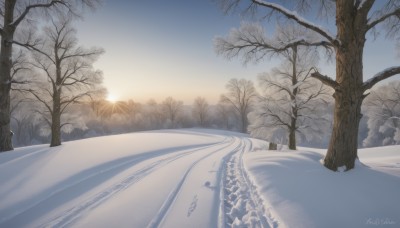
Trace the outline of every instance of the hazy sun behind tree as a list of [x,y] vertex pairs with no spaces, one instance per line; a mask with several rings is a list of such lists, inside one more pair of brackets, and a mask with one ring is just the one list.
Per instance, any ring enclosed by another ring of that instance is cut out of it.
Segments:
[[118,99],[117,96],[116,96],[112,94],[108,94],[107,98],[105,99],[108,101],[112,103],[115,103],[117,100]]

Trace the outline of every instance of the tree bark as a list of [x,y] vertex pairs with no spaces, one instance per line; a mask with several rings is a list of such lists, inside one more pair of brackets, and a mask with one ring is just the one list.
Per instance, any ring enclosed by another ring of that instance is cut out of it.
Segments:
[[353,11],[353,1],[341,0],[337,2],[337,15],[336,20],[338,32],[338,37],[341,42],[341,46],[336,49],[336,81],[338,84],[335,90],[334,96],[335,100],[333,129],[327,153],[324,161],[324,165],[331,170],[337,171],[339,167],[343,167],[347,170],[354,168],[357,152],[359,122],[361,118],[361,106],[363,98],[363,62],[362,62],[366,31],[360,20],[366,20],[366,18],[357,18]]
[[296,150],[296,140],[297,118],[298,116],[296,98],[298,93],[297,82],[298,84],[297,75],[297,46],[292,47],[292,61],[291,59],[292,65],[292,85],[293,87],[291,96],[290,94],[291,104],[291,122],[290,122],[288,139],[289,139],[288,145],[289,149],[294,150]]
[[60,91],[56,90],[53,95],[53,110],[52,114],[51,131],[51,140],[50,147],[53,147],[61,145],[61,112],[60,95]]
[[7,1],[9,0],[5,1],[4,21],[4,25],[1,37],[0,64],[0,152],[13,150],[12,141],[12,134],[10,126],[11,115],[10,110],[10,101],[11,79],[12,57],[12,44],[11,42],[13,39],[15,28],[11,26],[13,19],[14,15],[13,15],[15,4],[15,0]]
[[241,132],[243,133],[247,133],[247,129],[248,123],[247,116],[245,111],[243,111],[241,115],[241,123],[242,121],[241,126],[242,124],[241,128],[242,126]]
[[11,115],[10,110],[10,99],[11,79],[10,75],[11,69],[11,51],[12,53],[11,45],[7,43],[7,37],[3,36],[1,40],[0,68],[0,152],[6,151],[13,150],[12,141],[12,135],[10,125]]
[[288,136],[289,140],[288,145],[289,149],[294,150],[298,149],[296,147],[296,135],[295,130],[291,129],[289,129],[289,138]]

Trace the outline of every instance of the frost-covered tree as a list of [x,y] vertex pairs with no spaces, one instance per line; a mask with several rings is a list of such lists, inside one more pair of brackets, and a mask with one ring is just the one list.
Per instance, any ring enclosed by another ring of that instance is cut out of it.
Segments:
[[229,91],[225,94],[221,95],[220,101],[231,106],[234,110],[238,117],[240,121],[240,130],[243,134],[247,132],[248,123],[248,119],[247,115],[251,110],[253,104],[257,96],[256,90],[252,81],[244,79],[239,80],[234,78],[227,83],[226,88]]
[[[261,16],[261,20],[266,19],[289,20],[311,31],[317,36],[318,40],[309,40],[304,37],[280,44],[279,50],[286,50],[296,44],[311,47],[322,47],[328,50],[334,50],[336,61],[336,80],[315,71],[310,75],[330,87],[335,91],[333,96],[335,100],[333,129],[327,153],[324,160],[324,166],[336,172],[339,167],[343,167],[347,170],[353,169],[357,158],[358,135],[359,125],[361,117],[361,105],[369,90],[377,83],[392,76],[400,73],[400,66],[396,66],[382,70],[373,75],[370,80],[364,81],[363,66],[363,52],[368,35],[376,35],[383,34],[390,38],[400,38],[400,6],[398,1],[353,0],[319,1],[306,0],[286,1],[279,3],[262,0],[218,0],[225,12],[236,10],[244,5],[244,10],[255,16]],[[271,47],[263,40],[252,40],[253,42],[248,42],[244,39],[245,45],[232,43],[231,52],[250,54],[261,56],[266,52],[271,51]],[[321,16],[336,28],[336,33],[333,33],[316,22],[309,20],[314,15],[316,19]],[[306,15],[307,19],[301,15]],[[278,48],[274,47],[273,51]]]
[[157,103],[154,99],[151,99],[146,102],[143,112],[144,112],[144,119],[146,122],[146,129],[153,130],[162,128],[165,118],[163,114],[163,112],[161,108],[161,105]]
[[[289,42],[300,37],[307,37],[307,39],[313,39],[313,34],[302,28],[293,24],[281,25],[277,27],[275,36],[272,39],[267,37],[263,28],[257,24],[242,24],[239,30],[233,30],[229,36],[224,39],[220,38],[216,40],[216,45],[217,51],[223,53],[229,58],[238,54],[233,51],[237,45],[244,45],[248,42],[255,42],[263,40],[265,44],[270,46],[270,51],[262,53],[252,53],[250,50],[243,55],[244,62],[252,61],[256,61],[264,57],[278,56],[283,62],[279,68],[275,68],[270,75],[263,74],[259,78],[259,83],[263,93],[263,97],[259,99],[257,107],[251,115],[252,120],[251,127],[251,133],[255,136],[268,135],[269,140],[273,141],[272,136],[276,135],[276,132],[283,128],[288,134],[288,145],[290,149],[296,149],[296,132],[305,133],[309,134],[307,139],[311,138],[311,133],[319,131],[315,127],[311,127],[311,124],[303,125],[307,123],[323,119],[323,113],[316,112],[317,108],[318,102],[328,100],[327,96],[328,88],[321,83],[310,77],[310,68],[316,66],[318,59],[318,53],[315,48],[306,47],[299,44],[295,44],[291,47],[283,50],[279,50],[280,44]],[[320,125],[322,130],[324,125]],[[322,135],[320,130],[318,135]]]
[[234,112],[233,108],[229,105],[225,103],[220,101],[216,106],[214,116],[215,114],[214,121],[216,124],[217,127],[218,125],[221,129],[230,130],[231,130],[233,121],[231,120],[233,115],[231,114]]
[[205,98],[201,97],[197,97],[194,102],[192,110],[192,114],[195,120],[199,126],[204,127],[208,124],[209,120],[209,105]]
[[363,145],[367,147],[372,146],[400,144],[400,81],[396,81],[374,89],[366,99],[364,106],[364,110],[365,114],[368,118],[368,137],[363,141]]
[[331,93],[328,88],[318,81],[311,78],[308,72],[309,64],[313,62],[314,55],[306,50],[296,49],[291,49],[286,57],[286,61],[278,68],[274,68],[271,74],[264,73],[259,76],[259,86],[262,91],[262,95],[258,100],[253,111],[249,115],[250,124],[249,128],[251,135],[266,138],[272,142],[283,136],[279,134],[285,131],[288,141],[288,145],[289,149],[296,150],[296,133],[299,133],[302,138],[308,141],[315,137],[322,138],[330,126],[329,116],[326,109]]
[[33,1],[19,0],[5,0],[0,3],[0,34],[1,38],[0,51],[0,152],[11,150],[13,149],[12,142],[12,136],[10,133],[10,124],[11,118],[10,113],[10,95],[12,80],[11,81],[12,74],[13,58],[12,60],[13,51],[13,47],[15,44],[25,46],[35,46],[36,40],[29,39],[23,42],[17,38],[16,34],[23,23],[27,21],[32,23],[41,15],[45,14],[49,16],[51,12],[57,12],[59,13],[63,11],[73,12],[74,15],[79,15],[77,5],[85,5],[90,7],[94,7],[98,4],[98,0],[37,0]]
[[143,121],[142,114],[142,104],[138,102],[136,102],[130,99],[130,100],[127,101],[127,106],[128,110],[127,115],[127,121],[129,124],[129,131],[140,130],[138,129],[143,129],[142,119]]
[[102,81],[102,72],[93,69],[93,64],[104,51],[98,48],[93,48],[87,49],[77,45],[76,32],[70,23],[70,19],[61,17],[58,21],[52,20],[52,24],[44,28],[44,44],[39,48],[34,47],[32,66],[37,69],[38,74],[43,78],[37,81],[34,88],[27,89],[43,106],[45,111],[38,110],[49,125],[51,132],[51,139],[50,146],[52,147],[61,145],[61,130],[65,125],[72,124],[69,122],[63,122],[62,115],[69,116],[71,115],[66,113],[69,106],[80,101],[101,89],[100,85]]
[[171,97],[167,97],[161,104],[161,108],[169,123],[166,123],[168,126],[173,128],[177,127],[180,115],[182,114],[183,108],[183,102],[181,101],[175,100],[175,99]]
[[11,122],[11,126],[13,133],[13,142],[14,146],[25,146],[40,143],[44,143],[47,136],[43,135],[42,132],[43,127],[47,125],[41,119],[39,114],[35,110],[39,104],[33,100],[26,94],[21,92],[22,87],[18,87],[18,89],[13,89],[11,95],[11,114],[12,118]]

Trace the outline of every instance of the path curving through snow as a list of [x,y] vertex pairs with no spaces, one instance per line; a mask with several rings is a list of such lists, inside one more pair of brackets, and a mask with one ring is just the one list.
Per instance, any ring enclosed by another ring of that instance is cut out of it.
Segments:
[[[19,149],[13,154],[0,155],[0,181],[5,184],[0,187],[0,196],[7,200],[0,203],[0,227],[182,227],[246,227],[274,227],[274,223],[264,216],[261,199],[249,181],[243,165],[242,155],[252,149],[252,142],[244,135],[219,131],[201,130],[173,130],[149,132],[98,138],[65,143],[61,148],[49,148],[38,146]],[[19,169],[19,173],[9,173]],[[111,146],[115,141],[118,145]],[[17,188],[15,192],[10,190]]]

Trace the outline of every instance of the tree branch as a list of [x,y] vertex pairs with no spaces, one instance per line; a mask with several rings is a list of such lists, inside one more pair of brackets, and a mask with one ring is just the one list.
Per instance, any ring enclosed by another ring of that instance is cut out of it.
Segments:
[[232,105],[235,109],[236,110],[239,112],[240,112],[240,110],[235,103],[235,102],[228,98],[227,96],[223,95],[221,97],[221,102],[226,103],[228,103]]
[[50,128],[51,126],[52,125],[50,120],[46,117],[46,113],[44,113],[38,110],[35,110],[35,112],[40,114],[44,119],[46,123],[47,123]]
[[267,107],[265,108],[267,108],[267,112],[260,114],[263,116],[267,116],[271,117],[275,119],[275,122],[270,124],[270,126],[275,126],[280,125],[288,127],[290,127],[290,125],[286,122],[283,120],[282,119],[279,115],[276,114],[271,110]]
[[82,50],[78,49],[76,53],[68,55],[64,55],[59,59],[62,60],[70,58],[81,57],[85,57],[96,56],[104,53],[105,52],[101,49],[97,49],[86,52],[85,52]]
[[43,55],[53,63],[55,64],[55,62],[49,54],[36,47],[35,48],[36,44],[35,42],[34,44],[28,43],[22,43],[14,40],[12,41],[11,42],[11,43],[27,48],[29,50],[33,50],[37,52],[38,52]]
[[[323,40],[307,40],[302,36],[298,38],[293,36],[294,39],[286,40],[272,40],[268,39],[263,28],[257,24],[242,24],[240,28],[232,30],[226,38],[219,37],[215,39],[215,49],[218,54],[222,54],[229,59],[237,56],[242,53],[245,64],[246,63],[252,60],[258,61],[267,55],[272,56],[276,54],[284,54],[287,50],[295,48],[299,46],[312,47],[323,47],[328,51],[332,51],[333,46],[330,42]],[[301,32],[305,35],[307,33]]]
[[312,70],[316,71],[315,72],[311,74],[311,78],[312,77],[319,80],[320,81],[324,84],[331,87],[331,88],[335,89],[340,85],[335,81],[333,80],[329,77],[325,75],[320,74],[314,67],[310,69],[310,71]]
[[66,6],[66,4],[64,1],[58,0],[52,0],[51,2],[44,4],[35,4],[29,5],[25,8],[24,12],[10,25],[16,28],[26,16],[29,12],[31,10],[35,8],[48,8],[56,4],[61,4]]
[[61,108],[61,114],[64,113],[64,112],[69,105],[73,103],[78,103],[80,98],[87,96],[89,96],[90,92],[90,91],[76,95],[73,97],[72,97],[68,100],[61,101],[60,105],[64,107]]
[[367,25],[367,30],[369,30],[371,29],[380,23],[384,22],[387,19],[393,16],[395,16],[400,17],[400,8],[397,8],[391,12],[384,15],[380,17],[375,19],[375,20],[370,21],[371,19],[367,20],[370,22]]
[[47,102],[38,95],[34,90],[30,89],[21,89],[21,91],[28,92],[34,96],[38,101],[44,105],[51,114],[53,113],[52,109],[48,104],[48,102]]
[[372,88],[375,84],[381,81],[400,73],[400,66],[398,67],[396,67],[388,68],[376,74],[370,79],[363,83],[362,89],[365,91]]
[[288,18],[293,20],[304,27],[309,29],[319,34],[327,39],[332,45],[337,46],[338,46],[339,42],[334,36],[327,31],[320,27],[302,18],[295,12],[289,10],[281,6],[281,5],[261,0],[252,0],[253,3],[257,5],[263,6],[276,11],[282,14]]
[[64,123],[60,125],[60,129],[64,127],[66,125],[73,125],[71,123],[67,122],[65,123]]

